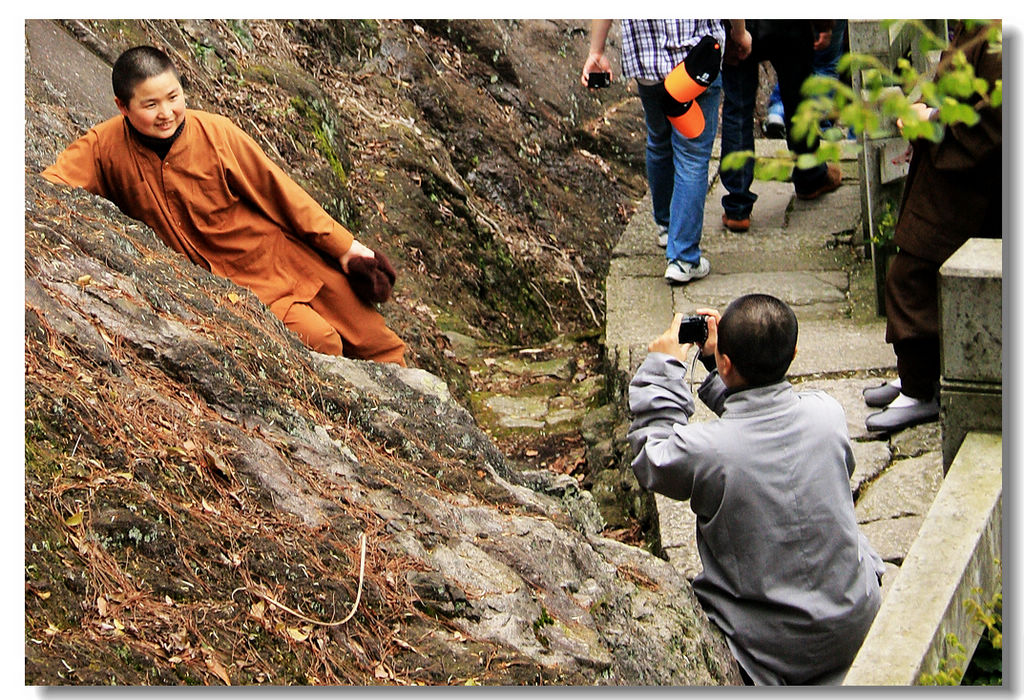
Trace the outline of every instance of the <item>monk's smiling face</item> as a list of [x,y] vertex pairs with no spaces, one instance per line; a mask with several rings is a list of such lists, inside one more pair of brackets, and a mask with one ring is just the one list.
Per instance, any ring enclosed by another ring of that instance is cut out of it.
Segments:
[[168,138],[173,135],[184,119],[185,111],[185,101],[182,87],[174,71],[169,70],[149,78],[137,84],[127,106],[115,96],[115,101],[120,111],[141,134],[156,138]]

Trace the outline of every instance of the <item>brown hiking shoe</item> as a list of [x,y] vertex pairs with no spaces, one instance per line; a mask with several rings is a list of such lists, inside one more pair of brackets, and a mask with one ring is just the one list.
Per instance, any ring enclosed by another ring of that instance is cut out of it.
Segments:
[[725,213],[722,214],[722,224],[729,230],[733,232],[746,232],[750,226],[750,218],[736,219],[731,218]]
[[829,162],[827,165],[827,170],[824,183],[818,188],[810,192],[804,193],[797,192],[797,197],[802,200],[812,200],[817,198],[824,194],[834,191],[840,186],[842,179],[842,173],[838,164]]

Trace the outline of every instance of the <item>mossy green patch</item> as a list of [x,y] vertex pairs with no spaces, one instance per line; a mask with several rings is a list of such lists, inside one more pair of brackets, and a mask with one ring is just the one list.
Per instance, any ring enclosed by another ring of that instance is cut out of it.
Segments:
[[343,186],[347,184],[348,177],[335,145],[336,134],[333,121],[326,116],[323,106],[314,104],[300,97],[296,96],[291,99],[290,103],[293,108],[306,122],[314,137],[317,150],[325,157],[335,175]]

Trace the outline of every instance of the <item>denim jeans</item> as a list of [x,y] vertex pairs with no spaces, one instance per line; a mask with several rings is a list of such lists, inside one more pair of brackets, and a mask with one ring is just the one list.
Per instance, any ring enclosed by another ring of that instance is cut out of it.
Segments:
[[712,147],[717,131],[721,81],[720,75],[696,100],[705,117],[705,127],[700,135],[692,139],[685,138],[671,126],[665,115],[659,94],[655,87],[639,85],[639,93],[644,111],[647,128],[646,159],[648,182],[652,199],[654,221],[669,230],[666,257],[669,261],[681,260],[697,265],[699,261],[704,209],[708,186],[708,171]]
[[[813,51],[811,34],[800,35],[790,31],[764,35],[756,42],[751,56],[735,65],[723,64],[721,77],[723,88],[722,119],[722,156],[737,151],[754,151],[753,115],[759,79],[759,61],[770,60],[778,76],[779,85],[786,116],[786,135],[789,148],[797,154],[812,152],[818,147],[816,141],[809,146],[804,140],[795,140],[792,135],[791,120],[801,100],[800,87],[812,71]],[[720,176],[727,193],[722,199],[723,210],[731,219],[749,218],[757,195],[749,190],[753,180],[754,163],[749,159],[745,166],[738,170],[721,170]],[[821,164],[809,169],[794,169],[791,178],[797,193],[810,192],[818,188],[826,179],[826,165]]]

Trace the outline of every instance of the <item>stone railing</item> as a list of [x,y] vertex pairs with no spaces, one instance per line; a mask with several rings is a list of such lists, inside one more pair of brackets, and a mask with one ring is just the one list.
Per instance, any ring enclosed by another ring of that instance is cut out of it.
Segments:
[[848,685],[911,685],[920,683],[924,674],[965,669],[982,633],[984,624],[970,610],[969,600],[983,606],[1001,591],[1002,534],[1001,341],[1002,290],[1001,239],[971,239],[944,263],[939,273],[942,359],[941,418],[945,480],[843,684]]
[[[1000,588],[1002,494],[1001,473],[1001,435],[971,431],[965,439],[916,538],[848,674],[843,685],[918,685],[923,674],[965,667],[984,629],[966,603],[970,599],[983,606]],[[962,651],[953,644],[954,639],[963,647]]]
[[948,470],[964,437],[969,430],[1002,431],[1002,239],[975,239],[969,240],[941,266],[939,274],[940,323],[942,328],[941,351],[942,382],[941,389],[941,419],[944,470]]

